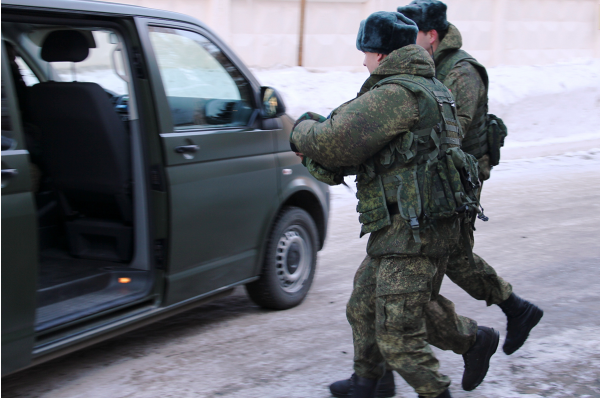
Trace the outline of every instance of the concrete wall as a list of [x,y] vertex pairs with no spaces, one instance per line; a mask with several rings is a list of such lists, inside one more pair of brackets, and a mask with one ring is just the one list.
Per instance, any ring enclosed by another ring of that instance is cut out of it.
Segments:
[[[464,48],[486,66],[547,64],[585,58],[600,58],[600,0],[447,0],[449,21],[455,24],[463,34]],[[250,67],[271,67],[276,65],[297,66],[298,52],[300,0],[124,0],[123,2],[153,8],[166,9],[191,15],[205,22],[221,36]],[[397,6],[407,4],[410,0],[307,0],[304,45],[304,66],[314,68],[334,68],[351,69],[362,68],[362,54],[357,51],[354,44],[359,22],[372,12],[380,10],[394,11]]]

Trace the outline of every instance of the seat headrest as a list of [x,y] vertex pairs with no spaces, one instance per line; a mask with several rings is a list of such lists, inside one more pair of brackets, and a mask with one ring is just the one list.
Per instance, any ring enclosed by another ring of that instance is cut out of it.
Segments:
[[86,59],[89,54],[89,44],[85,37],[81,32],[74,30],[58,30],[50,32],[45,39],[41,49],[41,58],[47,62],[80,62]]

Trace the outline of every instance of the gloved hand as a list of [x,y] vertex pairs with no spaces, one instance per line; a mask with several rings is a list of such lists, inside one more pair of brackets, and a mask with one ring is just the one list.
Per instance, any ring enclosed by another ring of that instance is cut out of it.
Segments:
[[314,120],[318,122],[323,122],[327,120],[328,119],[316,113],[312,112],[306,112],[298,118],[293,127],[290,136],[290,144],[291,150],[297,153],[300,152],[293,142],[292,141],[292,136],[293,132],[297,125],[306,120]]
[[344,182],[341,168],[336,168],[333,170],[328,169],[309,158],[305,157],[304,156],[303,163],[313,177],[320,181],[329,185],[338,185]]
[[312,112],[306,112],[297,119],[293,127],[292,132],[296,127],[297,125],[306,120],[314,120],[320,123],[321,123],[327,120],[328,119],[316,113]]

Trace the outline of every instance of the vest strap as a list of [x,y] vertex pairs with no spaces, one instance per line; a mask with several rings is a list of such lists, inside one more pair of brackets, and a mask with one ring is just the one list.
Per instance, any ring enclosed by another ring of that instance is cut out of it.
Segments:
[[461,139],[458,138],[444,137],[441,141],[442,144],[447,144],[459,146],[461,145]]

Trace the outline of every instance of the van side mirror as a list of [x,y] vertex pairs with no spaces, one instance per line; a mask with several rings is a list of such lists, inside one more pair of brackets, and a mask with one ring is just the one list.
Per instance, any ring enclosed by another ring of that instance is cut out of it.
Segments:
[[281,97],[275,89],[270,87],[261,87],[261,93],[262,101],[261,114],[264,119],[274,118],[285,114],[286,110],[285,106]]

